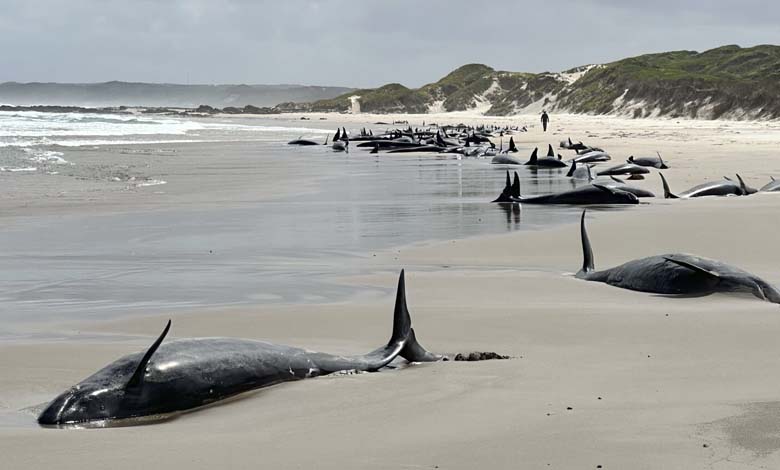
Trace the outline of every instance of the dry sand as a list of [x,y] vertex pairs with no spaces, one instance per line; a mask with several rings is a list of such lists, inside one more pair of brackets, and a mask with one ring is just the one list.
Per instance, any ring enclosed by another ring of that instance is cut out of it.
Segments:
[[[389,288],[386,299],[317,306],[277,306],[192,312],[150,312],[149,316],[111,322],[61,325],[62,329],[82,331],[85,340],[65,343],[6,342],[0,345],[0,413],[9,417],[0,429],[2,468],[330,468],[337,469],[396,468],[721,469],[778,468],[780,461],[780,307],[750,297],[721,295],[680,299],[637,293],[572,278],[582,260],[577,226],[569,225],[548,230],[399,247],[364,261],[376,274],[342,282]],[[357,353],[382,345],[390,331],[393,286],[399,267],[407,268],[408,299],[419,341],[431,350],[448,353],[487,349],[514,357],[505,361],[424,364],[382,373],[337,376],[281,385],[159,425],[99,430],[51,430],[35,427],[33,413],[17,411],[47,400],[120,355],[146,347],[169,316],[173,316],[173,337],[232,336],[264,339],[327,351]],[[746,198],[662,201],[620,212],[592,212],[588,222],[598,267],[607,267],[637,257],[666,252],[689,252],[730,262],[780,285],[780,254],[777,249],[780,194],[761,194]],[[519,144],[539,145],[571,136],[606,147],[618,161],[636,149],[659,150],[673,167],[665,173],[675,189],[740,171],[757,188],[780,169],[778,124],[624,119],[553,115],[553,133],[543,136],[536,127],[516,138]],[[640,184],[660,192],[656,174]],[[441,122],[444,115],[405,118]],[[398,117],[359,117],[370,122]],[[520,125],[536,117],[512,119]],[[446,116],[453,121],[469,120],[462,116]]]

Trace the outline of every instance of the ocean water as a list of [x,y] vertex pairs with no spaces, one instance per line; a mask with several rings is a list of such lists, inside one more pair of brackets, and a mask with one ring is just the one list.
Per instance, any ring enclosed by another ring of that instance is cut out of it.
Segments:
[[[363,286],[344,286],[336,278],[377,269],[402,269],[401,261],[370,269],[365,261],[378,251],[414,243],[537,229],[577,220],[579,207],[509,206],[490,204],[503,187],[506,167],[490,164],[490,159],[458,159],[455,155],[370,154],[354,147],[349,154],[335,153],[327,146],[295,147],[285,143],[302,135],[321,140],[337,123],[266,120],[186,120],[154,117],[59,115],[6,113],[0,126],[0,167],[6,168],[4,178],[25,178],[24,173],[47,171],[72,165],[68,153],[80,146],[100,151],[110,144],[134,152],[156,151],[166,159],[166,144],[182,150],[169,158],[186,158],[186,153],[195,151],[226,155],[260,173],[265,168],[284,168],[301,179],[316,178],[317,184],[300,194],[293,188],[271,201],[264,201],[142,209],[127,213],[88,213],[18,217],[0,230],[0,338],[58,335],[46,329],[52,320],[87,319],[188,310],[201,307],[289,302],[327,302],[344,300],[356,295],[378,295],[392,291],[393,286],[373,291]],[[536,170],[520,167],[523,194],[539,194],[573,188],[562,170]],[[149,179],[142,184],[161,185],[166,181]],[[176,173],[165,176],[169,183],[177,179]],[[436,266],[419,266],[415,269],[440,269]]]

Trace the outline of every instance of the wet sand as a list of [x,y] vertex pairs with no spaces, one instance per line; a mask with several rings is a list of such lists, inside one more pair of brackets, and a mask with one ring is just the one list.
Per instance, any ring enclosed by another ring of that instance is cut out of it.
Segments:
[[[9,468],[56,466],[63,468],[134,468],[145,465],[170,468],[258,468],[597,468],[775,468],[780,462],[777,424],[766,416],[778,415],[780,344],[777,340],[779,307],[750,297],[717,295],[699,298],[671,298],[627,291],[571,277],[581,263],[579,233],[574,213],[571,222],[552,228],[399,246],[359,257],[360,274],[334,275],[334,282],[385,294],[330,303],[275,304],[187,310],[175,308],[120,319],[49,323],[47,329],[75,333],[65,341],[22,339],[0,343],[0,450]],[[425,364],[381,373],[327,377],[278,386],[159,425],[116,429],[72,431],[41,429],[34,424],[34,411],[18,411],[42,403],[118,356],[147,347],[170,316],[173,320],[172,337],[227,336],[258,338],[332,352],[358,353],[378,347],[389,336],[395,279],[400,268],[407,268],[408,301],[419,341],[430,350],[446,353],[491,350],[514,357],[505,361]],[[667,252],[689,252],[730,262],[780,285],[780,255],[775,247],[780,199],[775,193],[749,197],[680,201],[659,200],[623,212],[593,211],[588,221],[597,267],[608,267],[636,257]],[[773,174],[780,174],[777,124],[647,121],[553,116],[553,134],[543,137],[537,128],[515,137],[519,145],[553,143],[569,135],[606,147],[617,161],[633,149],[660,150],[673,168],[664,172],[675,190],[738,171],[758,188]],[[660,193],[657,174],[638,184]]]

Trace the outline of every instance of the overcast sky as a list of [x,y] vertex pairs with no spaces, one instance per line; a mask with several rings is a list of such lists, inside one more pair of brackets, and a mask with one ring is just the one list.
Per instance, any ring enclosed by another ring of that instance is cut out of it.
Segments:
[[436,80],[461,64],[480,62],[505,71],[558,71],[582,64],[605,62],[643,53],[685,49],[702,50],[727,44],[780,44],[780,3],[776,0],[656,0],[639,2],[615,0],[493,0],[489,1],[431,0],[328,0],[0,0],[0,81],[95,82],[113,80],[179,83],[291,83],[367,87],[396,81],[412,87]]

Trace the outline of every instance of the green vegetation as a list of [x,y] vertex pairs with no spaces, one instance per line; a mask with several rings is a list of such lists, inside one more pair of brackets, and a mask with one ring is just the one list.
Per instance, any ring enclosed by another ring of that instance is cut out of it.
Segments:
[[558,106],[571,111],[602,114],[613,112],[615,100],[622,96],[625,102],[645,102],[644,109],[634,111],[634,117],[644,117],[654,110],[664,115],[696,117],[702,105],[710,104],[712,108],[707,117],[717,118],[729,113],[751,112],[760,117],[775,118],[780,116],[780,105],[776,98],[780,92],[780,46],[758,46],[744,49],[737,46],[725,46],[700,53],[689,51],[679,51],[646,55],[625,59],[592,69],[559,97]]
[[[716,118],[726,115],[738,116],[747,113],[755,117],[780,118],[780,46],[763,45],[749,48],[725,46],[700,53],[692,51],[678,51],[638,56],[591,68],[576,82],[569,84],[557,74],[545,73],[538,74],[497,71],[483,64],[469,64],[455,70],[441,79],[417,89],[410,89],[398,84],[391,84],[375,89],[357,90],[332,99],[314,102],[310,106],[312,111],[347,111],[350,106],[349,96],[359,95],[362,111],[383,113],[396,112],[425,113],[435,102],[441,102],[445,111],[459,111],[474,108],[477,97],[484,97],[492,104],[488,114],[495,115],[513,114],[539,101],[547,108],[579,113],[603,114],[629,111],[634,117],[644,117],[654,112],[669,116],[709,117]],[[584,66],[565,71],[569,73],[583,72]]]

